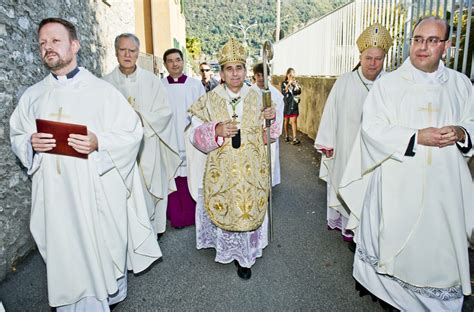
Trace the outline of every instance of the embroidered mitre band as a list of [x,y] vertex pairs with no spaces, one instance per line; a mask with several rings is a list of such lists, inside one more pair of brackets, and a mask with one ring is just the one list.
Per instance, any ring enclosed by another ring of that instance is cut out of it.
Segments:
[[380,48],[385,51],[386,54],[392,45],[393,40],[388,30],[382,25],[378,23],[375,23],[367,28],[361,33],[356,42],[360,53],[361,53],[367,49],[373,47]]
[[234,38],[230,38],[226,44],[223,47],[218,57],[219,64],[222,66],[228,63],[235,62],[245,64],[246,62],[247,52],[244,46],[238,41]]

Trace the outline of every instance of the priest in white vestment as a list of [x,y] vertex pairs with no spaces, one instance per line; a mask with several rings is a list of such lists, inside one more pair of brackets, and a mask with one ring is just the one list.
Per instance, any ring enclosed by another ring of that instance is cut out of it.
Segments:
[[440,59],[450,45],[448,24],[439,18],[429,17],[421,20],[415,27],[411,41],[410,56],[400,68],[376,81],[364,104],[360,143],[354,147],[352,156],[341,182],[340,193],[351,210],[350,226],[355,229],[356,250],[353,273],[356,280],[377,297],[403,311],[462,311],[463,296],[471,293],[468,251],[468,240],[472,233],[474,220],[473,209],[473,182],[466,162],[472,155],[472,136],[474,132],[474,106],[471,82],[465,75],[445,67]]
[[[243,279],[251,279],[251,267],[262,254],[268,243],[268,220],[266,215],[269,189],[268,165],[264,137],[265,119],[275,120],[275,107],[263,109],[261,93],[244,84],[246,73],[245,63],[247,58],[246,51],[242,44],[232,38],[224,46],[219,56],[219,63],[221,67],[221,75],[225,82],[203,96],[188,109],[193,121],[187,132],[189,139],[193,146],[187,145],[187,149],[190,160],[189,175],[192,194],[197,199],[196,216],[196,239],[197,249],[214,248],[216,252],[215,261],[224,264],[233,262],[237,267],[237,275]],[[274,121],[270,128],[271,138],[277,138],[282,131]]]
[[115,43],[116,55],[119,65],[109,74],[102,78],[113,85],[122,93],[139,116],[143,125],[144,135],[138,157],[138,163],[142,179],[148,212],[155,231],[159,235],[166,231],[166,211],[169,193],[176,191],[174,178],[181,163],[178,151],[178,144],[175,120],[166,91],[160,79],[152,73],[139,67],[137,63],[140,43],[138,38],[132,34],[127,33],[116,36]]
[[[154,232],[147,216],[143,194],[134,190],[141,190],[140,178],[135,161],[143,133],[139,119],[120,93],[109,84],[99,79],[83,68],[77,67],[77,53],[80,46],[74,26],[66,20],[48,17],[39,24],[38,38],[42,61],[51,72],[44,80],[25,90],[10,120],[10,136],[13,150],[32,177],[32,204],[30,229],[39,251],[46,264],[49,304],[59,311],[109,311],[109,305],[125,299],[127,291],[127,268],[140,272],[161,256]],[[88,135],[70,134],[67,143],[78,153],[86,155],[88,159],[47,153],[56,147],[57,141],[51,133],[38,133],[35,124],[36,119],[78,124],[87,126]]]
[[[276,117],[275,121],[278,132],[278,136],[280,136],[282,132],[283,118],[283,113],[284,105],[283,96],[280,91],[269,83],[268,86],[271,93],[272,104],[276,109]],[[271,151],[272,173],[272,186],[275,186],[281,183],[280,169],[279,146],[279,142],[278,138],[273,142],[271,144]],[[262,94],[261,90],[264,89],[263,63],[257,63],[253,68],[253,72],[255,83],[251,86],[261,94]]]
[[347,164],[356,135],[359,130],[362,118],[362,106],[367,95],[375,80],[382,76],[385,56],[392,44],[392,39],[386,28],[380,24],[375,23],[363,31],[356,41],[360,53],[358,68],[351,72],[342,75],[334,84],[326,102],[315,141],[315,147],[322,155],[322,159],[319,174],[320,178],[327,182],[327,223],[328,229],[336,229],[340,230],[345,241],[352,242],[353,232],[346,229],[349,213],[347,206],[338,198],[338,187]]
[[190,123],[190,118],[187,113],[188,108],[202,95],[205,94],[205,90],[200,80],[188,76],[183,73],[184,66],[183,53],[178,49],[173,48],[165,51],[163,57],[164,64],[169,73],[169,75],[161,80],[167,91],[172,110],[176,121],[176,130],[178,138],[178,149],[182,162],[176,175],[176,183],[177,191],[169,195],[167,212],[167,216],[172,227],[177,228],[181,228],[195,224],[195,208],[196,204],[189,191],[187,173],[187,159],[184,134],[186,128]]

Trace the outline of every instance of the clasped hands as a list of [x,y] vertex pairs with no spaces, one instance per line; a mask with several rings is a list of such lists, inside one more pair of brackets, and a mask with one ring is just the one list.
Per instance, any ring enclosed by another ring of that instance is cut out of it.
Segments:
[[[89,154],[94,151],[98,149],[98,141],[96,135],[92,132],[88,130],[88,135],[70,134],[68,141],[68,145],[75,149],[78,152],[82,154]],[[32,147],[35,152],[46,152],[52,150],[56,145],[56,141],[53,137],[53,135],[48,133],[34,133],[31,137],[31,141]]]
[[456,142],[465,140],[465,132],[461,127],[457,126],[450,125],[439,128],[431,127],[418,130],[418,144],[429,146],[436,146],[440,148],[455,144]]

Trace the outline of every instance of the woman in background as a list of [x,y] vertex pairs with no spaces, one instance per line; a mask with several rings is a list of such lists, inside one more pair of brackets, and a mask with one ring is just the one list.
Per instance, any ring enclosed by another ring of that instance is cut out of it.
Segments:
[[[291,142],[291,144],[296,145],[302,143],[296,138],[297,132],[297,119],[299,114],[298,105],[300,101],[299,95],[301,94],[301,87],[295,79],[295,70],[292,68],[288,68],[285,79],[281,85],[281,91],[284,97],[284,120],[285,142]],[[291,123],[292,132],[293,136],[291,138],[288,133],[288,124]]]

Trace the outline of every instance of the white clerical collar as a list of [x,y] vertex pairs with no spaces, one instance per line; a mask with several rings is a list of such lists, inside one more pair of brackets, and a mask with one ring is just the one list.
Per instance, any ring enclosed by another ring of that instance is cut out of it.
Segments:
[[52,76],[57,80],[64,80],[71,79],[80,71],[79,67],[75,66],[77,67],[75,68],[71,71],[65,75],[61,76],[56,75],[55,73],[51,72]]
[[229,89],[227,88],[226,87],[226,91],[229,96],[233,99],[234,98],[240,97],[241,91],[240,93],[240,89],[237,93],[235,93]]
[[373,84],[374,81],[368,79],[364,76],[361,65],[357,70],[358,71],[358,75],[362,81],[366,86],[369,85]]
[[410,72],[411,70],[413,81],[414,79],[417,83],[430,84],[440,84],[446,81],[447,78],[445,74],[446,70],[446,69],[443,62],[441,60],[439,63],[438,69],[434,72],[431,73],[425,72],[416,68],[411,62],[409,58],[405,61],[410,68]]
[[374,81],[367,79],[363,74],[363,72],[361,67],[360,65],[356,72],[361,82],[367,90],[367,91],[371,91],[370,90],[376,80],[380,78],[384,73],[383,69],[377,76]]
[[79,76],[78,73],[84,69],[81,67],[76,67],[76,68],[67,74],[65,75],[59,76],[51,72],[51,75],[54,79],[51,80],[55,81],[61,85],[69,85],[73,83],[71,82],[75,81],[75,78]]
[[125,79],[132,79],[134,80],[136,78],[138,70],[138,66],[136,66],[135,71],[132,73],[127,75],[122,72],[118,66],[117,69],[120,77],[124,78]]
[[245,84],[244,83],[242,87],[237,94],[229,90],[228,89],[225,85],[226,84],[221,84],[212,90],[217,93],[219,96],[228,100],[232,100],[232,98],[240,96],[243,99],[247,96],[251,88]]

